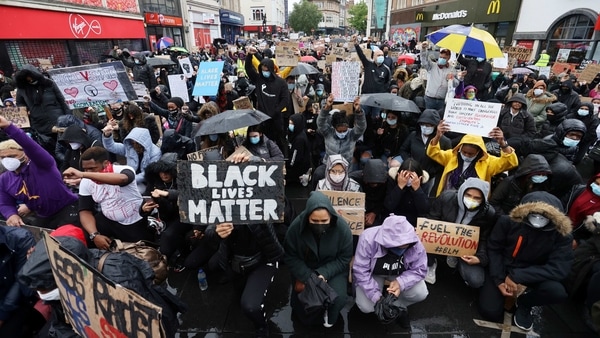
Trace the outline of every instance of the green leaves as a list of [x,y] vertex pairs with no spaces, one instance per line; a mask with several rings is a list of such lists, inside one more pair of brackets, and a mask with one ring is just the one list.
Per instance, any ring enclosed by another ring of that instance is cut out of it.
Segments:
[[358,2],[354,6],[350,8],[348,12],[351,16],[348,20],[349,25],[364,35],[366,33],[367,23],[367,16],[368,10],[367,6],[365,2]]
[[299,3],[294,4],[293,11],[289,15],[289,23],[296,33],[302,31],[308,34],[311,32],[311,29],[317,30],[318,26],[322,19],[322,14],[319,9],[316,5],[306,0],[303,0]]

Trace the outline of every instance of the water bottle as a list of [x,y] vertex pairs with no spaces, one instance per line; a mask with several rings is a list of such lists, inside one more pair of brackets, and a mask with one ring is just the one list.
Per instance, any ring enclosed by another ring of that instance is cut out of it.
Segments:
[[202,268],[200,268],[197,275],[199,287],[201,291],[207,290],[208,286],[206,275]]

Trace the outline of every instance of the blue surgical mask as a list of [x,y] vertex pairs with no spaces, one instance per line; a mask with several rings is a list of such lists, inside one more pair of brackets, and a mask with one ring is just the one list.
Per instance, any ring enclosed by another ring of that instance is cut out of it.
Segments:
[[580,141],[578,140],[574,140],[567,137],[566,136],[563,140],[563,145],[567,147],[576,147]]
[[600,196],[600,185],[598,185],[598,184],[594,182],[590,184],[590,187],[592,191],[596,196]]
[[317,90],[316,93],[318,96],[322,96],[323,95],[323,91],[321,90]]
[[543,175],[534,175],[532,176],[531,177],[531,181],[534,183],[539,184],[545,182],[548,178],[547,176]]
[[589,115],[589,110],[579,109],[577,113],[578,113],[579,116],[585,116]]
[[479,57],[478,57],[475,59],[479,62],[481,62],[485,60],[485,58]]
[[[295,84],[291,83],[292,84],[288,83],[288,90],[292,91],[293,90],[295,89]],[[266,77],[268,77],[267,75]]]
[[259,143],[260,139],[260,136],[255,136],[257,137],[249,137],[249,139],[250,143],[255,145]]
[[343,139],[345,138],[348,133],[348,131],[342,132],[338,132],[336,131],[335,133],[338,138]]
[[376,59],[376,63],[381,64],[382,64],[384,60],[384,56],[378,56]]
[[421,130],[421,134],[427,136],[432,134],[434,130],[434,127],[428,126],[420,126]]
[[293,124],[289,124],[288,127],[289,131],[292,132],[294,131],[294,125]]
[[445,66],[447,64],[447,60],[444,58],[439,58],[437,62],[438,65],[441,66]]
[[397,121],[397,119],[387,119],[386,122],[391,126],[392,126],[396,125]]
[[271,76],[271,72],[269,71],[262,71],[262,73],[263,77],[268,78]]
[[463,161],[469,163],[473,161],[476,157],[477,156],[472,157],[468,157],[464,155],[461,152],[460,155]]
[[401,248],[395,247],[397,248],[388,248],[389,251],[395,255],[400,257],[401,256],[404,254],[407,249],[408,248]]
[[209,134],[209,138],[212,142],[216,142],[218,139],[219,135],[217,134],[211,134],[210,136]]

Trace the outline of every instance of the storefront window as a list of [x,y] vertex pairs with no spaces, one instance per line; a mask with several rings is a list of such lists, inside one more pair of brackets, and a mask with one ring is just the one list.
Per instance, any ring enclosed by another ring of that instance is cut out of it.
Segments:
[[592,48],[593,44],[592,38],[594,31],[594,22],[585,15],[577,14],[566,17],[557,23],[551,31],[549,38],[541,47],[546,49],[552,60],[559,62],[574,63],[578,64],[585,59],[591,59],[594,57]]
[[143,12],[153,12],[160,13],[166,15],[179,16],[180,12],[178,6],[178,1],[172,0],[143,0],[139,2]]

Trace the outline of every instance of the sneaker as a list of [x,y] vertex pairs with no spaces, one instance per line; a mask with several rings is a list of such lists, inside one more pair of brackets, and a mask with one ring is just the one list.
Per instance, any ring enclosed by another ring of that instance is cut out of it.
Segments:
[[447,256],[446,261],[447,264],[450,268],[455,269],[458,263],[458,258],[454,256]]
[[531,313],[531,307],[519,306],[517,302],[517,307],[513,317],[513,321],[516,326],[521,329],[525,331],[530,331],[533,326],[533,317]]
[[183,272],[186,268],[184,265],[180,264],[176,264],[173,268],[173,271],[177,273],[179,273]]
[[425,281],[430,284],[435,284],[436,280],[436,276],[437,260],[435,260],[432,266],[428,266],[428,269],[426,277],[425,276]]
[[397,323],[403,328],[406,329],[410,328],[410,320],[409,315],[407,310],[403,310],[400,314],[397,319]]

